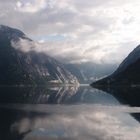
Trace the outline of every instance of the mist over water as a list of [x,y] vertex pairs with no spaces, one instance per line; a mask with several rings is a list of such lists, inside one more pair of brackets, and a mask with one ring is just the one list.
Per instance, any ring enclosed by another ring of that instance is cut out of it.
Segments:
[[30,87],[24,87],[20,88],[14,87],[4,88],[6,87],[0,88],[1,92],[0,99],[1,102],[0,107],[0,139],[9,140],[73,140],[135,140],[139,140],[140,134],[140,128],[139,119],[140,107],[131,107],[130,103],[121,99],[111,93],[104,92],[100,90],[84,86],[79,88],[77,87],[53,87],[49,88],[38,87],[34,88]]

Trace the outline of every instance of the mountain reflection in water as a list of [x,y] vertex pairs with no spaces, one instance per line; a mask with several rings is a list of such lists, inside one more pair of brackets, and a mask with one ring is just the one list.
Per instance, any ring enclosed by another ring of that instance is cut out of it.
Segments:
[[113,104],[118,104],[118,102],[113,96],[106,93],[97,89],[94,89],[90,87],[85,87],[85,86],[78,88],[80,87],[73,86],[75,87],[70,86],[66,86],[64,87],[52,87],[48,88],[44,87],[1,87],[0,90],[0,103],[15,103],[34,104],[73,104],[86,103],[90,103]]
[[[138,107],[132,107],[128,104],[123,105],[121,100],[106,92],[88,87],[53,87],[49,88],[38,87],[34,88],[28,87],[10,87],[8,88],[4,87],[0,89],[0,128],[0,139],[5,140],[139,140],[140,134],[140,125],[138,120],[139,116],[140,108]],[[132,116],[133,112],[135,117]]]

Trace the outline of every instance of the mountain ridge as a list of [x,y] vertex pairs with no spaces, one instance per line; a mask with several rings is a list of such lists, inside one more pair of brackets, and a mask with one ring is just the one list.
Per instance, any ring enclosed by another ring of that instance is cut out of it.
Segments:
[[102,79],[98,81],[92,83],[91,85],[94,86],[120,86],[124,85],[131,86],[137,85],[137,87],[140,83],[140,72],[139,74],[140,68],[140,45],[138,45],[124,60],[113,74],[109,75],[109,76]]
[[18,45],[18,49],[12,46],[12,41],[17,42],[19,42],[21,38],[22,39],[28,42],[33,42],[34,44],[34,41],[29,38],[21,31],[17,29],[2,25],[0,27],[0,74],[1,72],[0,79],[0,84],[3,85],[22,85],[27,84],[31,85],[50,84],[77,84],[79,83],[76,77],[69,72],[64,66],[64,65],[53,58],[43,53],[36,52],[35,50],[30,50],[27,52],[23,52],[19,46]]

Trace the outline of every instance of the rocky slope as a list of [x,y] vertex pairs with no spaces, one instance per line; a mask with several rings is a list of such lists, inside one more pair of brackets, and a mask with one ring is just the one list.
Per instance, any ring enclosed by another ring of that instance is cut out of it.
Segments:
[[112,86],[117,85],[121,86],[122,85],[136,86],[140,85],[140,45],[136,47],[128,56],[120,65],[116,71],[111,75],[105,78],[93,83],[92,86],[103,85],[107,85],[111,86],[112,84]]
[[[64,66],[64,65],[59,62],[58,61],[43,53],[40,53],[34,50],[34,41],[30,39],[22,32],[16,29],[1,25],[0,28],[0,85],[34,85],[51,84],[49,83],[58,84],[78,84],[78,82],[77,78],[70,73]],[[21,40],[25,42],[21,49],[20,43],[20,40]],[[27,41],[29,45],[30,43],[31,45],[31,49],[28,49]],[[26,50],[27,51],[23,51],[25,46]],[[13,45],[13,41],[15,45],[17,46]]]

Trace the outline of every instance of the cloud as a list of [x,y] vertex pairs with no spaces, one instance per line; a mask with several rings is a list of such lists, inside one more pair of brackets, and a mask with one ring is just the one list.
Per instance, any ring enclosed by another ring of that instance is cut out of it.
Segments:
[[21,1],[17,1],[16,6],[16,8],[15,9],[21,12],[34,13],[35,13],[45,8],[46,8],[47,4],[46,0],[38,0],[40,1],[36,0],[27,0],[29,1],[25,0],[19,0]]
[[25,39],[20,38],[18,42],[17,41],[13,41],[12,39],[11,43],[12,47],[13,47],[18,50],[25,52],[28,52],[34,50],[34,51],[38,51],[39,49],[39,48],[38,44],[32,41]]
[[[139,29],[140,21],[139,15],[140,11],[140,4],[139,0],[132,1],[130,0],[126,0],[122,2],[121,0],[109,0],[105,2],[102,0],[93,0],[95,1],[87,0],[86,1],[80,0],[60,0],[32,0],[26,1],[20,0],[16,1],[12,0],[8,0],[4,1],[0,1],[0,8],[1,12],[0,17],[1,24],[5,24],[22,30],[29,35],[32,39],[42,43],[42,50],[51,55],[62,61],[62,60],[68,63],[70,62],[91,61],[97,63],[120,63],[125,57],[131,51],[139,44],[139,40],[140,28]],[[13,17],[11,21],[9,17]]]

